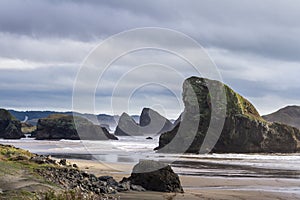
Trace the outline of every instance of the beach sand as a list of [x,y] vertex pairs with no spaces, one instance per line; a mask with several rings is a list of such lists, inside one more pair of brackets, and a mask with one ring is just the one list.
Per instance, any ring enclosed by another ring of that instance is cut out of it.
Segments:
[[[182,175],[180,178],[185,193],[181,194],[170,193],[152,192],[127,192],[119,193],[120,199],[142,199],[147,200],[166,199],[170,200],[175,199],[206,199],[229,200],[236,199],[255,200],[259,199],[263,200],[286,199],[300,199],[300,180],[294,179],[286,179],[282,178],[278,179],[272,178],[243,178],[221,177],[208,177],[186,176]],[[78,165],[80,169],[99,176],[104,175],[109,175],[114,177],[118,182],[124,177],[129,176],[133,166],[132,164],[108,163],[93,161],[71,159],[70,162]],[[287,186],[290,188],[295,188],[295,191],[291,192],[284,190]],[[282,190],[277,189],[282,187]]]

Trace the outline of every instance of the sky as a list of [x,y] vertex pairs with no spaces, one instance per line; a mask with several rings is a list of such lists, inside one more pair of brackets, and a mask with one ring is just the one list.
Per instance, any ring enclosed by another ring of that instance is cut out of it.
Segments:
[[[92,0],[1,0],[0,8],[0,107],[21,110],[72,110],[72,99],[76,78],[84,62],[95,48],[113,35],[133,29],[147,27],[158,27],[172,30],[185,34],[201,45],[216,66],[223,81],[252,102],[261,114],[267,114],[287,105],[300,105],[300,20],[300,2],[296,0],[221,0],[191,0],[187,1],[167,0],[154,0],[150,1],[130,0],[116,1]],[[183,109],[181,98],[182,81],[195,73],[184,60],[167,52],[155,50],[142,50],[125,55],[113,63],[95,85],[85,85],[95,88],[95,113],[121,114],[124,110],[131,114],[138,114],[143,107],[151,107],[170,118],[176,118]],[[168,41],[160,41],[158,36],[157,41],[170,47],[175,46],[179,49],[184,49],[192,55],[193,49],[171,37]],[[131,37],[126,43],[137,43],[150,38],[146,37]],[[103,56],[113,54],[119,47],[108,47]],[[177,74],[173,73],[172,69],[176,69]],[[163,80],[164,85],[158,81]]]

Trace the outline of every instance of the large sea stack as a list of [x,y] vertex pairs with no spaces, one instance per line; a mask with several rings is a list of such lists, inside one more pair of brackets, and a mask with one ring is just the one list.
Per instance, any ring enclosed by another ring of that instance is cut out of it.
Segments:
[[[300,131],[296,128],[284,124],[273,122],[268,122],[261,117],[255,108],[250,102],[234,91],[229,87],[218,81],[195,77],[186,79],[183,85],[183,99],[185,108],[180,121],[172,130],[161,135],[159,141],[159,146],[155,149],[160,152],[177,153],[205,153],[209,152],[222,153],[289,153],[300,151]],[[222,90],[225,97],[225,102],[217,100],[222,96]],[[208,144],[210,144],[203,150],[200,146]],[[225,110],[222,122],[222,114],[218,114]],[[221,126],[219,133],[216,130]],[[214,103],[212,106],[212,99],[214,99]],[[188,146],[184,147],[187,142]],[[214,110],[211,109],[214,105]]]
[[23,137],[24,137],[24,135],[21,130],[21,122],[18,120],[6,110],[4,109],[0,109],[0,138],[9,139],[19,139]]
[[[68,115],[58,114],[54,114],[46,118],[38,119],[36,134],[35,135],[37,140],[52,139],[65,139],[80,140],[78,139],[87,140],[100,140],[117,139],[116,137],[108,132],[107,129],[100,126],[94,124],[88,120],[82,117]],[[75,126],[74,120],[77,124]]]

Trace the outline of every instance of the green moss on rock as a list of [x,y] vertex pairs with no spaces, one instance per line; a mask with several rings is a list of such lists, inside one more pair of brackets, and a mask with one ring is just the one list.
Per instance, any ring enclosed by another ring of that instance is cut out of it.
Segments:
[[[255,107],[246,99],[237,93],[228,86],[218,81],[195,77],[191,77],[186,80],[183,85],[183,100],[185,107],[182,117],[181,122],[177,124],[174,129],[168,132],[164,133],[160,136],[159,145],[156,149],[160,152],[177,153],[199,153],[201,148],[205,140],[205,144],[213,148],[207,148],[205,152],[230,153],[249,153],[272,152],[278,152],[287,153],[299,151],[300,149],[299,137],[300,133],[298,129],[282,124],[266,122],[259,114]],[[222,94],[224,94],[226,100],[222,101]],[[223,125],[220,132],[217,126],[221,126]],[[212,99],[214,99],[214,104],[212,105]],[[222,115],[222,111],[227,114]],[[224,121],[221,120],[223,115]],[[210,134],[208,138],[206,134]],[[215,108],[212,110],[212,106]]]
[[7,160],[12,159],[18,157],[26,157],[30,158],[35,155],[26,150],[20,149],[10,145],[4,145],[0,144],[0,160]]
[[4,109],[0,109],[0,119],[3,120],[17,120],[14,116],[10,114],[10,112]]
[[76,116],[67,115],[59,114],[51,115],[49,117],[40,119],[38,120],[37,127],[35,134],[36,139],[40,140],[49,139],[57,140],[58,139],[70,139],[77,140],[81,139],[90,140],[104,140],[113,139],[117,140],[117,138],[108,132],[107,129],[94,124],[88,120],[82,117]]

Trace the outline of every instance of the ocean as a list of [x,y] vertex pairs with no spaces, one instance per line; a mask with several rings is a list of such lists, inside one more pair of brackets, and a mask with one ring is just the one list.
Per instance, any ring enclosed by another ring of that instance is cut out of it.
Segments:
[[52,155],[53,157],[62,158],[90,160],[94,160],[107,163],[120,163],[135,164],[141,159],[149,159],[162,161],[172,165],[174,171],[181,175],[201,176],[210,177],[225,177],[248,178],[254,177],[275,178],[281,178],[300,179],[300,153],[288,154],[206,154],[202,155],[190,154],[164,154],[156,153],[152,150],[158,145],[158,137],[154,137],[153,140],[146,140],[145,137],[124,137],[119,137],[119,140],[97,141],[63,140],[56,141],[42,140],[35,140],[31,138],[25,138],[18,140],[0,140],[1,144],[10,144],[30,151],[34,153],[45,155]]

